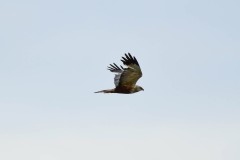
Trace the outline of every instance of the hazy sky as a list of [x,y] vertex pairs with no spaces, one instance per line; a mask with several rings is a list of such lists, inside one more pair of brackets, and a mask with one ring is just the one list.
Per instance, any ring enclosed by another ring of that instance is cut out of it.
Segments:
[[[0,159],[5,160],[240,160],[240,135],[240,23],[239,19],[240,11],[240,2],[236,0],[203,0],[199,1],[187,0],[180,1],[174,0],[123,0],[119,1],[101,0],[84,1],[78,0],[35,0],[9,0],[0,2],[0,137]],[[114,62],[121,65],[120,59],[127,51],[137,57],[143,72],[143,76],[138,82],[146,91],[130,95],[112,94],[94,94],[93,91],[114,88],[113,74],[107,70],[107,65]]]

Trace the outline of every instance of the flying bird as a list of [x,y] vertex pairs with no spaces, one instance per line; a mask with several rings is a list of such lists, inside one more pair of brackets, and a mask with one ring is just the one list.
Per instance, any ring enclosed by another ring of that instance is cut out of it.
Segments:
[[110,70],[112,72],[116,73],[114,80],[115,88],[113,89],[108,89],[95,92],[96,93],[115,93],[130,94],[138,92],[144,90],[141,86],[136,85],[136,83],[142,76],[142,72],[139,64],[136,58],[129,53],[127,55],[125,52],[125,57],[122,57],[122,60],[123,64],[127,66],[127,68],[123,68],[120,64],[120,67],[114,63],[109,65],[108,70]]

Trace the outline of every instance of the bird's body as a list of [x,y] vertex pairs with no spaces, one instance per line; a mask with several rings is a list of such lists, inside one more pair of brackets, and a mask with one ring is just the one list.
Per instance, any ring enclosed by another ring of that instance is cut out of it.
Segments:
[[95,92],[96,93],[118,93],[125,94],[129,94],[141,91],[142,89],[143,91],[143,88],[139,86],[136,85],[135,87],[129,87],[131,88],[127,87],[129,88],[125,87],[117,87],[113,89],[109,89]]
[[128,68],[123,68],[121,65],[120,67],[115,64],[115,63],[109,65],[111,66],[107,68],[112,72],[113,72],[117,73],[114,78],[114,82],[116,87],[113,89],[102,90],[94,93],[116,93],[129,94],[138,92],[144,89],[140,86],[136,85],[136,83],[138,80],[138,79],[142,77],[142,73],[140,67],[136,58],[131,56],[131,54],[129,53],[124,55],[126,56],[121,58],[124,65],[128,66]]

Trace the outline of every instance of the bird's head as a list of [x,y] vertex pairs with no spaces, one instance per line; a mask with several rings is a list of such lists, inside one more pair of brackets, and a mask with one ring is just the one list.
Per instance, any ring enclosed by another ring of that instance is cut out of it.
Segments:
[[140,86],[136,85],[135,90],[135,92],[144,91],[144,89]]

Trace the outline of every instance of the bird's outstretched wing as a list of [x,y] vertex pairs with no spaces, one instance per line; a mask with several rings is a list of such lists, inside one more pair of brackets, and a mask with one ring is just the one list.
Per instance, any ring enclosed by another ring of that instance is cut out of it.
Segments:
[[124,71],[124,68],[122,66],[118,67],[114,62],[113,64],[110,64],[109,68],[108,66],[108,70],[111,70],[109,71],[114,72],[118,74],[115,74],[114,81],[115,86],[117,87],[119,84],[121,76]]
[[131,87],[135,86],[135,85],[138,80],[138,79],[142,77],[142,74],[141,69],[138,62],[136,58],[134,57],[129,53],[124,55],[126,56],[124,58],[123,56],[121,61],[122,61],[124,65],[128,66],[128,68],[123,68],[121,65],[120,67],[115,64],[116,63],[110,64],[111,65],[107,68],[112,72],[118,73],[115,75],[114,82],[116,87],[127,87],[131,88]]

